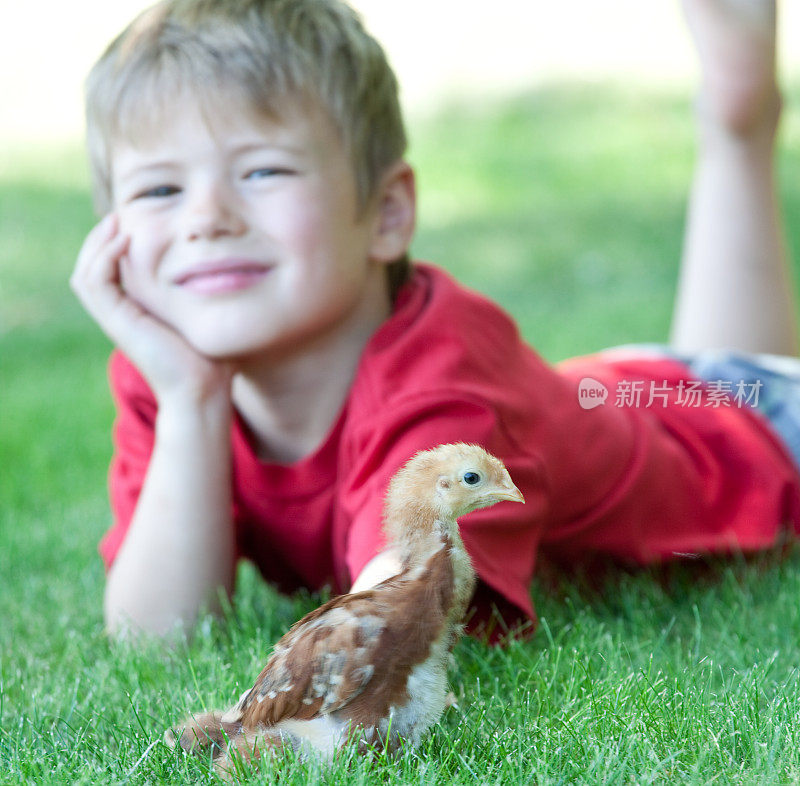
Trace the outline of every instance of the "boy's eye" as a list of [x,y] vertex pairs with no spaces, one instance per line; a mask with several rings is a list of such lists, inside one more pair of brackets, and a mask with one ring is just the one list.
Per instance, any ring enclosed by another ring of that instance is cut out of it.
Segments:
[[245,174],[245,179],[259,179],[273,177],[279,175],[284,175],[291,174],[290,170],[284,168],[274,167],[265,167],[251,170]]
[[140,192],[134,198],[165,197],[171,196],[179,192],[180,188],[170,185],[162,185]]

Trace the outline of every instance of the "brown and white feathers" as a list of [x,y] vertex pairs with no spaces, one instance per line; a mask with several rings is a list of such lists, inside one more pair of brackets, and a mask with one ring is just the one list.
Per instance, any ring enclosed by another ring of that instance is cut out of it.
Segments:
[[281,638],[253,687],[228,711],[188,718],[178,736],[167,731],[167,741],[189,750],[215,745],[217,766],[225,773],[233,750],[246,760],[261,755],[266,749],[290,746],[301,754],[330,758],[349,740],[395,748],[402,738],[414,746],[443,713],[447,694],[446,670],[449,652],[461,631],[461,622],[475,586],[475,575],[459,534],[457,517],[504,500],[524,502],[503,464],[478,446],[456,443],[417,453],[393,478],[386,497],[384,523],[388,540],[399,549],[403,567],[399,574],[366,591],[336,597],[304,617]]

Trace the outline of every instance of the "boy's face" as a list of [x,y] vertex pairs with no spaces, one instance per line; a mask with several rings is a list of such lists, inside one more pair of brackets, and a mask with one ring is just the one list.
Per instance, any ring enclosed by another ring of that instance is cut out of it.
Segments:
[[262,351],[283,353],[339,329],[361,313],[389,312],[388,295],[382,304],[365,304],[386,290],[383,265],[371,256],[378,211],[372,206],[358,212],[354,172],[334,127],[322,111],[287,113],[281,122],[257,121],[225,104],[208,124],[196,104],[187,98],[176,105],[171,120],[147,144],[114,146],[112,160],[113,208],[119,215],[121,232],[131,237],[122,272],[124,289],[140,304],[182,334],[198,351],[210,357],[242,357]]

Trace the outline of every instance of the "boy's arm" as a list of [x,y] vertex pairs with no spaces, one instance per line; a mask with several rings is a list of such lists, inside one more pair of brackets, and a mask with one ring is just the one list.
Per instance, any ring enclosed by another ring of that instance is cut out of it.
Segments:
[[160,405],[156,422],[154,447],[141,493],[126,538],[108,574],[105,594],[104,609],[107,628],[114,633],[122,633],[127,627],[158,635],[166,634],[178,624],[190,627],[203,607],[218,610],[220,588],[230,595],[233,586],[234,568],[234,532],[231,509],[230,452],[230,400],[226,394],[204,400],[166,399]]
[[152,316],[128,295],[122,284],[129,237],[120,231],[117,215],[109,214],[86,238],[70,282],[74,291],[93,318],[136,367],[155,396],[158,406],[154,442],[145,478],[128,534],[108,575],[105,597],[105,618],[110,631],[120,632],[129,625],[149,633],[164,634],[178,624],[191,625],[203,605],[215,606],[219,587],[230,593],[234,568],[234,536],[231,507],[230,471],[231,367],[200,355],[168,325]]

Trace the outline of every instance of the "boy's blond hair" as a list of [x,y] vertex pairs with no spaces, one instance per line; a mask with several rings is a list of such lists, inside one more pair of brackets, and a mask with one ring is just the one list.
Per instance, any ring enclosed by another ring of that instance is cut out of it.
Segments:
[[396,79],[379,44],[364,29],[357,14],[341,0],[164,0],[138,16],[110,45],[90,73],[86,85],[87,142],[96,210],[102,215],[112,207],[110,149],[114,141],[132,142],[157,133],[160,120],[166,118],[183,90],[198,98],[206,116],[213,116],[215,97],[232,98],[256,116],[279,119],[282,109],[310,101],[322,107],[331,118],[353,163],[360,209],[366,205],[386,168],[403,156],[407,143],[399,104]]

